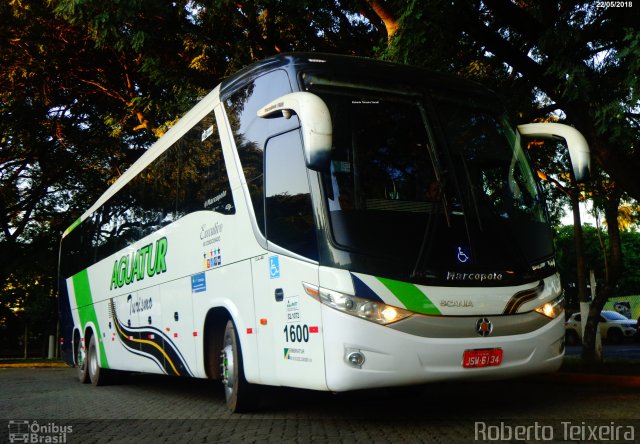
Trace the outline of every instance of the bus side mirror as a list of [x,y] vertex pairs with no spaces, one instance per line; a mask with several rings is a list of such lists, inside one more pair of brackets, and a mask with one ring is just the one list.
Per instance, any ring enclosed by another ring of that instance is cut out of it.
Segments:
[[325,103],[320,97],[308,92],[294,92],[278,98],[260,109],[256,114],[261,118],[275,118],[279,117],[290,118],[293,113],[297,114],[300,121],[303,141],[306,166],[310,169],[318,171],[328,170],[332,145],[332,125],[330,113]]
[[560,138],[565,140],[568,148],[573,170],[574,176],[577,182],[584,182],[589,179],[591,166],[590,159],[590,152],[588,144],[585,138],[579,131],[572,127],[567,125],[555,123],[531,123],[517,126],[521,135],[525,136],[543,138]]

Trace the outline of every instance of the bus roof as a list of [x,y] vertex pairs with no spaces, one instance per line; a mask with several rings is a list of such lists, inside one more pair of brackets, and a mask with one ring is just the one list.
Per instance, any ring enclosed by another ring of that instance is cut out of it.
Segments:
[[354,56],[319,53],[285,53],[270,57],[247,66],[222,82],[220,92],[221,100],[225,99],[238,89],[260,76],[275,69],[284,69],[290,72],[296,73],[308,71],[324,71],[353,76],[362,73],[368,79],[383,81],[390,84],[397,83],[417,86],[421,88],[467,91],[479,95],[496,95],[492,91],[480,84],[448,74],[413,66]]

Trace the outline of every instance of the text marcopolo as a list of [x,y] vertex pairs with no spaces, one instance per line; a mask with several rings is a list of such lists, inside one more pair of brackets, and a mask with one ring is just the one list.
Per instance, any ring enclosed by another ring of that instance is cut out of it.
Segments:
[[446,279],[450,281],[477,281],[481,282],[486,281],[500,281],[503,279],[503,275],[499,273],[465,273],[448,271],[447,274]]

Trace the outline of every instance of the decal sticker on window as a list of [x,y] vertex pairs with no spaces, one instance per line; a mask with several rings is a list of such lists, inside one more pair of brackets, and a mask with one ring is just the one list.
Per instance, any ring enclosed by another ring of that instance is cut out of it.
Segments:
[[459,263],[466,263],[469,261],[470,257],[469,250],[464,246],[458,246],[457,249],[457,259]]
[[201,141],[203,141],[205,140],[212,135],[213,135],[214,131],[214,129],[213,125],[208,128],[204,130],[203,131],[201,137]]

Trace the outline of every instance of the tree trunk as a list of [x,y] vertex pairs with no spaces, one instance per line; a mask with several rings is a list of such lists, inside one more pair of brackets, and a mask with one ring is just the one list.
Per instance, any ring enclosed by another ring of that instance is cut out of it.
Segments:
[[587,288],[586,283],[587,279],[585,258],[584,249],[584,243],[579,204],[579,192],[576,187],[570,194],[573,214],[574,227],[574,239],[576,254],[576,274],[578,298],[580,302],[587,302]]
[[598,332],[598,326],[600,314],[608,299],[614,295],[618,280],[621,274],[623,265],[619,225],[617,220],[618,210],[622,193],[617,187],[610,196],[605,200],[605,216],[607,223],[607,229],[609,240],[609,272],[607,278],[591,303],[583,340],[583,359],[588,363],[594,363],[598,362],[596,351],[596,335]]
[[393,15],[385,6],[380,0],[366,0],[375,13],[380,19],[383,23],[386,29],[388,42],[390,42],[397,31],[399,26],[398,22]]

